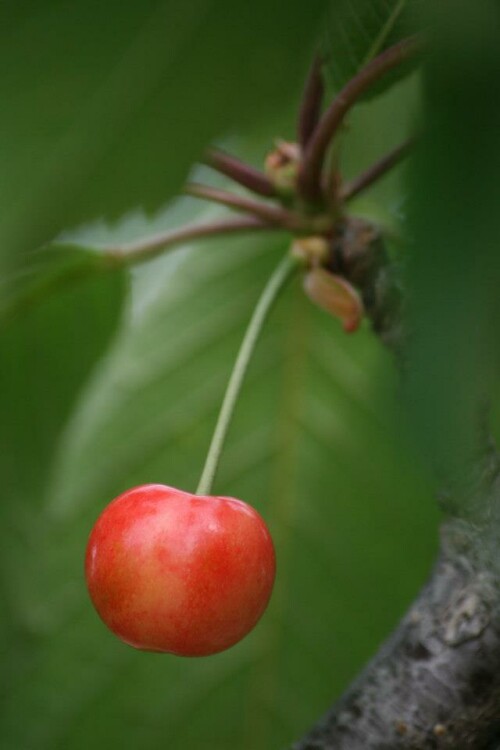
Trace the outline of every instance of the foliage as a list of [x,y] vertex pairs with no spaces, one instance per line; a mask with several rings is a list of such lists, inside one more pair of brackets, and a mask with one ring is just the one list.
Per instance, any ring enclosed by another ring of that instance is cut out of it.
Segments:
[[[76,251],[86,273],[77,285],[52,284],[72,253],[50,251],[41,277],[36,254],[22,257],[28,276],[7,276],[4,296],[18,301],[47,280],[51,291],[0,330],[0,462],[4,491],[2,506],[2,567],[4,571],[4,692],[0,730],[5,750],[77,750],[89,747],[239,749],[283,746],[308,727],[359,668],[400,615],[422,579],[435,545],[435,516],[425,473],[413,455],[396,417],[397,386],[392,363],[366,327],[351,339],[308,303],[297,284],[282,298],[260,343],[235,418],[216,489],[245,499],[263,514],[275,535],[279,565],[277,588],[268,614],[250,637],[229,652],[204,660],[181,660],[136,652],[113,639],[91,610],[83,584],[83,552],[90,525],[109,499],[133,484],[156,481],[194,490],[233,357],[261,287],[285,247],[283,237],[230,238],[191,245],[134,270],[101,273],[98,245],[103,239],[118,242],[202,215],[191,202],[165,205],[209,139],[233,139],[250,157],[263,156],[262,142],[291,129],[287,104],[296,98],[325,15],[326,3],[149,2],[119,5],[83,2],[3,9],[1,69],[13,71],[6,87],[6,116],[0,140],[5,150],[0,217],[0,244],[11,260],[86,218],[115,217],[138,205],[157,215],[135,213],[119,222],[85,227],[68,238],[91,250]],[[496,246],[490,233],[493,202],[469,201],[471,223],[457,221],[458,186],[485,178],[484,161],[493,150],[497,106],[492,97],[482,116],[489,125],[460,173],[460,156],[470,144],[472,113],[454,139],[424,145],[412,179],[423,199],[411,213],[418,249],[413,268],[415,295],[426,301],[413,312],[423,331],[414,351],[418,377],[409,389],[415,422],[422,413],[451,430],[457,421],[438,422],[447,414],[458,420],[457,395],[478,372],[464,356],[451,314],[442,315],[444,289],[455,313],[486,326],[473,358],[483,364],[492,342],[492,295],[481,296],[484,273],[452,274],[462,262],[467,269],[476,228],[488,270]],[[338,88],[369,53],[398,38],[405,3],[353,1],[331,5],[329,27],[333,83]],[[354,173],[405,135],[414,119],[419,84],[413,76],[358,109],[342,142],[346,173]],[[397,229],[401,216],[403,189],[399,172],[355,204],[355,209]],[[436,124],[452,131],[465,109],[454,88],[436,113]],[[437,332],[432,349],[417,347],[433,324]],[[436,80],[433,103],[442,96],[450,79]],[[464,313],[459,304],[471,290],[473,303]],[[454,389],[445,391],[451,361]],[[490,196],[498,189],[490,176]]]
[[154,212],[178,189],[189,167],[210,139],[249,120],[257,121],[276,112],[289,95],[290,85],[306,66],[327,5],[326,0],[314,0],[306,6],[299,2],[270,4],[262,0],[248,4],[222,0],[155,0],[108,2],[77,0],[71,3],[3,4],[0,14],[0,76],[4,114],[0,131],[3,167],[0,182],[0,262],[43,243],[68,226],[103,214],[114,217],[137,205]]
[[468,463],[477,443],[477,420],[478,402],[485,407],[496,395],[500,360],[498,344],[500,265],[500,233],[496,213],[500,198],[498,131],[500,127],[500,104],[490,89],[500,72],[500,54],[496,33],[499,16],[498,4],[487,1],[474,8],[459,2],[456,20],[451,25],[447,15],[434,8],[428,13],[440,46],[429,62],[426,74],[426,134],[414,166],[412,181],[414,187],[410,229],[416,241],[409,274],[414,334],[411,348],[411,376],[407,389],[407,398],[419,445],[434,468],[447,479]]
[[[339,90],[367,63],[386,48],[414,32],[420,0],[374,0],[369,3],[364,0],[338,0],[330,9],[325,29],[325,40],[324,51],[331,82],[335,90]],[[413,63],[408,63],[387,76],[365,95],[369,97],[379,94],[407,74]]]

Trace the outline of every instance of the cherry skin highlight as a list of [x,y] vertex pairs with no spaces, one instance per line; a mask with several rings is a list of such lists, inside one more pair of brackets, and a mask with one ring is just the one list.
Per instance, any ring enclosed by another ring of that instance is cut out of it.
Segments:
[[85,573],[90,597],[100,617],[113,633],[135,648],[187,656],[203,656],[223,651],[240,641],[256,624],[268,604],[275,578],[275,556],[273,543],[265,522],[253,508],[239,500],[226,497],[198,496],[162,485],[148,484],[131,489],[119,496],[106,507],[92,529],[86,550]]

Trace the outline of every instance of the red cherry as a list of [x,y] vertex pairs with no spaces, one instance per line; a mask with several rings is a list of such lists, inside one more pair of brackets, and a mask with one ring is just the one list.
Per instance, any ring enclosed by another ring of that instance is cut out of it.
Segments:
[[99,517],[90,535],[86,552],[85,571],[88,589],[95,608],[104,622],[119,638],[136,648],[188,656],[209,655],[231,647],[253,628],[265,610],[271,594],[275,575],[275,554],[271,536],[261,516],[251,507],[240,500],[224,497],[198,496],[162,485],[149,484],[128,490],[109,504]]

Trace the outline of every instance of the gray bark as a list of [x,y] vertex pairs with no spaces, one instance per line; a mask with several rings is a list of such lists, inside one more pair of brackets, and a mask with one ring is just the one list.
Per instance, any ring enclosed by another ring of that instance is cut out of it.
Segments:
[[[478,542],[468,525],[461,522],[449,522],[443,526],[440,557],[427,584],[397,628],[375,657],[335,706],[302,741],[293,746],[296,750],[433,750],[437,748],[487,750],[500,744],[500,578],[490,567],[484,568],[482,557],[474,547]],[[500,496],[500,485],[497,478],[497,491]]]

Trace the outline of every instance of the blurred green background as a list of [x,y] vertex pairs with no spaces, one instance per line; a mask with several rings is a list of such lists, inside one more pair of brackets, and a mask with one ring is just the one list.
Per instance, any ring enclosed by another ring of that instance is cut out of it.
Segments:
[[[289,241],[283,236],[260,234],[195,243],[128,272],[93,276],[44,296],[25,313],[2,322],[0,384],[1,553],[3,578],[1,747],[7,750],[45,750],[123,747],[132,750],[257,750],[286,747],[325,711],[393,627],[424,580],[437,546],[438,517],[428,468],[403,428],[399,380],[393,360],[364,324],[357,335],[345,336],[336,322],[312,306],[296,281],[279,300],[260,342],[232,425],[214,491],[244,499],[263,513],[277,545],[278,572],[275,592],[265,617],[244,641],[221,655],[192,660],[137,652],[119,642],[106,630],[91,607],[83,581],[83,554],[92,523],[110,499],[134,484],[158,482],[194,491],[235,353],[259,292]],[[0,228],[5,269],[22,262],[23,273],[4,271],[5,299],[39,272],[36,246],[57,236],[81,244],[84,259],[95,256],[101,243],[127,241],[182,223],[224,213],[185,199],[168,202],[210,138],[258,165],[276,137],[294,138],[294,114],[312,50],[326,27],[327,39],[348,38],[330,70],[332,86],[339,86],[374,49],[403,33],[399,25],[411,2],[332,3],[245,4],[224,2],[115,4],[41,3],[35,9],[8,8],[2,34],[10,105],[0,140],[6,155]],[[356,108],[342,136],[342,167],[349,178],[398,142],[422,123],[421,76],[415,72]],[[353,206],[353,212],[375,219],[394,237],[404,231],[409,187],[424,179],[413,162],[409,181],[400,167]],[[425,209],[413,225],[425,233]],[[405,247],[393,240],[390,251],[405,254]],[[414,279],[423,279],[417,263]]]

